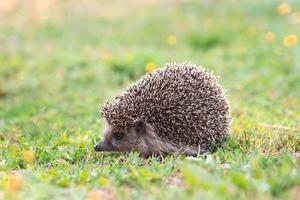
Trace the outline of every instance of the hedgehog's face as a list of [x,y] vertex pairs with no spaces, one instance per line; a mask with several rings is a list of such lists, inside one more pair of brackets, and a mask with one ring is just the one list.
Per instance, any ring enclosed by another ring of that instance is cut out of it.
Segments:
[[103,134],[103,139],[97,144],[94,146],[95,151],[119,152],[125,152],[134,151],[139,152],[144,155],[148,153],[148,149],[146,140],[144,139],[150,134],[154,134],[154,131],[152,131],[148,128],[147,128],[145,123],[139,121],[132,124],[127,131],[111,124],[107,123],[107,126]]

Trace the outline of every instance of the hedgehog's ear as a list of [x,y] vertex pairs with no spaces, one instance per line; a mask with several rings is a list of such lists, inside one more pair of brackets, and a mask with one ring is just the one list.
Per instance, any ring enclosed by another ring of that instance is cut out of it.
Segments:
[[145,129],[146,124],[141,120],[140,119],[136,119],[133,123],[133,127],[137,133],[143,133]]
[[153,129],[151,125],[150,124],[139,119],[138,119],[134,121],[133,125],[135,130],[137,134],[142,135],[148,134],[149,132],[153,132]]

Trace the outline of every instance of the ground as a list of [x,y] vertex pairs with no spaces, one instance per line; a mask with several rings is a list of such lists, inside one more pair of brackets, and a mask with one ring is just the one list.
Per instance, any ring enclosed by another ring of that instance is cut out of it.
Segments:
[[[181,1],[145,1],[106,1],[35,0],[31,1],[5,0],[0,3],[0,199],[86,199],[90,200],[105,199],[300,199],[300,48],[299,44],[300,30],[300,4],[298,0],[280,1],[235,1],[231,0]],[[98,113],[99,105],[110,100],[140,76],[162,66],[168,62],[191,62],[201,65],[214,72],[226,90],[231,105],[232,119],[230,136],[224,145],[214,153],[193,158],[186,158],[182,156],[169,156],[165,158],[141,158],[137,153],[117,154],[94,153],[93,146],[102,136],[103,123]]]

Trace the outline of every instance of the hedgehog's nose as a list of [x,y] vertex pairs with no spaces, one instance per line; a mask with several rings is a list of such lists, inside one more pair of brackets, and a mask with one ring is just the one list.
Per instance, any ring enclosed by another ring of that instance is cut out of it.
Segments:
[[97,143],[94,147],[94,150],[97,151],[101,151],[101,146],[98,144]]
[[111,144],[106,142],[107,141],[100,141],[99,143],[94,146],[94,150],[97,151],[112,151],[113,149],[112,150],[112,146]]
[[95,145],[94,148],[95,151],[109,151],[110,149],[108,144],[104,141],[101,141]]

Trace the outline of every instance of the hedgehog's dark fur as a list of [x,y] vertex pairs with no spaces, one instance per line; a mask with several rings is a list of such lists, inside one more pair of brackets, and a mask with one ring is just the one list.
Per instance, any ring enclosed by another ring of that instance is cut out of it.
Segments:
[[[218,84],[214,75],[195,65],[191,64],[166,64],[165,67],[150,74],[145,75],[138,81],[129,87],[124,93],[117,97],[112,103],[108,103],[102,106],[101,112],[109,127],[105,134],[103,142],[109,143],[110,147],[103,148],[99,146],[95,146],[95,150],[116,151],[138,151],[144,155],[176,153],[181,153],[189,155],[196,155],[200,153],[212,151],[216,144],[220,144],[224,140],[227,135],[230,121],[230,116],[228,104],[222,87]],[[118,140],[114,141],[113,136],[114,132],[121,133],[121,139],[128,136],[127,140],[122,144],[118,144]]]

